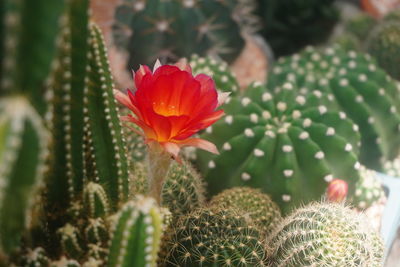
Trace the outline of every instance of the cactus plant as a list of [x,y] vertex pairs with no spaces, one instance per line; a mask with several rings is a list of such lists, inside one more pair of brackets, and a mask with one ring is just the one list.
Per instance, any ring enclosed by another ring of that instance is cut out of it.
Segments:
[[288,81],[295,83],[301,93],[312,93],[317,90],[330,94],[337,106],[337,109],[342,111],[358,125],[361,135],[361,147],[360,162],[370,168],[380,170],[382,161],[392,159],[398,155],[400,147],[400,116],[398,110],[400,110],[399,92],[400,88],[399,84],[388,76],[385,71],[376,66],[375,62],[368,56],[351,51],[347,52],[337,46],[328,48],[323,52],[310,47],[299,55],[280,59],[279,63],[275,66],[269,79],[269,87],[273,90]]
[[223,61],[215,59],[211,57],[200,57],[197,55],[192,55],[190,61],[190,65],[192,68],[194,74],[198,74],[203,73],[212,77],[215,83],[217,90],[227,92],[231,92],[231,96],[235,95],[239,93],[239,85],[237,81],[232,72],[229,71],[229,67],[227,63]]
[[279,1],[271,1],[257,0],[258,6],[257,13],[261,18],[263,28],[261,32],[271,46],[276,56],[281,56],[291,54],[301,49],[307,45],[323,42],[329,35],[338,19],[338,11],[334,6],[334,0],[319,0],[305,1],[301,0]]
[[123,267],[134,266],[155,266],[161,236],[162,226],[162,217],[159,209],[156,205],[153,199],[137,196],[135,201],[126,203],[117,214],[118,217],[113,224],[111,243],[108,258],[108,266],[113,267],[119,266]]
[[384,162],[384,172],[393,177],[400,177],[400,157],[396,157],[394,160],[390,161],[388,161]]
[[249,217],[251,220],[263,235],[267,236],[270,232],[282,219],[279,207],[273,202],[269,196],[260,192],[260,190],[246,187],[237,187],[226,190],[215,196],[211,199],[210,204],[211,206],[215,206],[221,209],[223,208],[232,209],[237,209],[239,213]]
[[357,208],[361,209],[365,209],[373,205],[379,201],[385,195],[383,189],[381,182],[378,180],[376,172],[372,170],[366,169],[363,165],[360,169],[360,178],[356,185],[356,190],[354,194],[352,202]]
[[5,97],[0,100],[0,213],[0,254],[9,253],[19,244],[22,233],[26,226],[30,224],[33,209],[36,204],[35,199],[38,188],[42,186],[43,181],[44,163],[47,152],[46,146],[48,142],[48,134],[39,115],[24,96],[15,96],[13,97]]
[[194,1],[190,0],[180,1],[168,1],[152,0],[148,1],[138,0],[124,0],[116,10],[116,21],[113,27],[114,42],[118,47],[129,51],[130,55],[127,67],[135,69],[141,64],[153,64],[158,57],[162,62],[175,61],[181,57],[188,57],[195,52],[201,55],[210,54],[219,55],[229,61],[234,60],[245,44],[240,34],[240,28],[238,24],[232,17],[231,1],[218,1],[214,0]]
[[359,135],[353,123],[341,112],[332,111],[333,99],[319,91],[308,95],[298,95],[294,84],[288,82],[281,86],[281,91],[274,96],[261,84],[254,84],[246,90],[243,96],[234,98],[224,108],[227,114],[225,119],[208,128],[203,137],[214,142],[221,151],[220,156],[213,156],[198,151],[198,164],[200,169],[205,175],[209,192],[213,195],[227,188],[244,185],[259,188],[270,195],[285,213],[301,203],[317,199],[323,195],[328,184],[334,177],[346,180],[349,184],[349,191],[354,193],[354,184],[359,179],[356,169],[359,165],[357,158]]
[[[0,95],[6,95],[18,93],[26,95],[31,103],[42,116],[45,112],[46,104],[44,97],[45,90],[45,81],[50,69],[51,62],[55,51],[55,41],[59,27],[58,19],[64,5],[63,0],[58,0],[49,2],[45,0],[34,1],[24,0],[5,0],[1,2],[0,13],[0,31],[2,36],[0,39]],[[24,65],[19,63],[24,61]]]
[[168,252],[165,257],[161,262],[167,266],[265,266],[265,256],[264,245],[257,229],[242,217],[229,210],[200,209],[181,218],[172,228],[168,230],[168,238],[165,242]]
[[278,267],[283,266],[287,267],[308,266],[359,266],[378,267],[383,265],[383,244],[378,233],[371,229],[365,217],[340,204],[315,203],[295,211],[282,222],[268,238],[268,243],[270,247],[270,254],[268,258],[270,266],[274,266]]

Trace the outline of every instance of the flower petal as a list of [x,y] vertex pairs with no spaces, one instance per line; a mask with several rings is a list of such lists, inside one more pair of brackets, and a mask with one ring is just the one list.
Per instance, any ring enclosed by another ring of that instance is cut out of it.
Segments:
[[184,141],[178,143],[180,147],[191,146],[193,146],[210,152],[214,154],[219,154],[217,147],[212,143],[206,140],[199,138],[189,138],[191,139],[182,140]]
[[225,103],[225,102],[231,93],[232,92],[221,92],[219,93],[218,94],[218,103],[217,107],[218,107]]
[[139,88],[143,79],[147,74],[152,75],[152,73],[149,67],[145,65],[140,65],[139,69],[135,73],[134,77],[136,88]]
[[192,72],[192,70],[186,58],[183,58],[181,59],[174,65],[177,66],[180,70],[185,71],[191,74]]
[[174,159],[180,162],[179,154],[180,150],[180,146],[175,143],[169,142],[165,142],[160,144],[164,147],[165,151],[172,155]]

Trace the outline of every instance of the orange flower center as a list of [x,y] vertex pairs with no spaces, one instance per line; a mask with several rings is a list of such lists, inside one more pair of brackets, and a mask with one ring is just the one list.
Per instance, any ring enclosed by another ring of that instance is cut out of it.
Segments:
[[160,115],[168,117],[169,116],[176,116],[185,115],[177,106],[169,103],[162,102],[156,103],[158,102],[153,102],[153,108],[154,112]]

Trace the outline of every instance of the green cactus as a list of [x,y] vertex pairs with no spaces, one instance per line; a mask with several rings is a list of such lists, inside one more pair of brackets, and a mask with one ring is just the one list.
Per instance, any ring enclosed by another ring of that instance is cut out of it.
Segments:
[[34,219],[30,217],[34,207],[37,190],[41,187],[43,182],[44,164],[47,153],[48,134],[44,126],[40,117],[24,96],[15,96],[13,97],[5,97],[0,100],[0,213],[0,254],[10,252],[19,244],[22,233],[26,226],[30,225],[30,221]]
[[82,237],[78,227],[70,224],[71,223],[67,223],[66,225],[61,228],[59,228],[57,232],[60,236],[61,244],[64,253],[65,253],[72,258],[74,258],[78,259],[83,255],[84,251],[84,249],[82,245],[83,241],[83,237]]
[[198,1],[194,0],[174,1],[151,0],[147,1],[139,0],[124,0],[121,5],[117,8],[115,16],[116,21],[113,27],[114,42],[118,47],[128,51],[130,55],[127,68],[137,69],[140,64],[151,65],[158,59],[163,63],[177,60],[182,57],[189,57],[194,53],[201,55],[211,54],[218,55],[230,62],[237,57],[244,45],[244,41],[240,34],[240,28],[238,24],[232,17],[233,10],[230,6],[232,1],[224,1],[208,0]]
[[360,169],[360,178],[356,185],[356,189],[353,197],[352,202],[357,208],[361,209],[365,209],[373,205],[379,201],[385,194],[381,183],[378,179],[375,171],[367,169],[363,165]]
[[380,267],[383,263],[383,244],[378,233],[371,229],[367,222],[366,218],[352,210],[339,204],[315,203],[295,211],[282,222],[268,238],[267,242],[270,246],[269,265],[276,267],[325,266],[357,266]]
[[119,266],[123,267],[134,266],[155,266],[160,243],[162,227],[162,217],[159,209],[156,205],[153,199],[137,196],[137,200],[126,203],[117,214],[117,218],[112,227],[113,227],[107,266],[114,267]]
[[400,116],[398,110],[400,110],[399,83],[391,79],[383,70],[376,66],[375,62],[367,55],[359,54],[353,51],[348,52],[336,46],[328,48],[323,52],[310,47],[300,54],[280,59],[273,69],[269,79],[269,88],[275,90],[289,81],[297,85],[299,92],[304,94],[319,91],[329,94],[333,98],[338,110],[341,110],[358,125],[361,135],[361,147],[360,162],[370,168],[380,170],[382,160],[389,160],[398,155],[400,148]]
[[23,257],[22,262],[22,266],[27,267],[47,266],[49,266],[50,261],[45,251],[42,247],[38,247],[36,248],[28,251],[26,255]]
[[190,61],[190,65],[192,69],[194,75],[197,74],[203,73],[210,76],[214,80],[216,87],[218,91],[231,92],[231,96],[239,94],[239,85],[233,73],[229,71],[229,67],[225,61],[217,60],[211,57],[200,57],[197,55],[192,55]]
[[223,108],[227,114],[224,119],[209,127],[202,137],[215,143],[220,151],[221,155],[211,155],[198,150],[198,166],[205,175],[209,192],[213,195],[227,188],[238,186],[248,186],[259,188],[271,196],[284,213],[300,204],[319,199],[324,193],[328,184],[334,177],[346,180],[349,184],[349,191],[354,193],[354,186],[359,177],[356,170],[359,166],[357,159],[359,136],[353,123],[340,112],[333,111],[333,98],[318,91],[307,95],[297,94],[294,84],[288,82],[280,87],[281,91],[274,96],[261,84],[253,84],[247,89],[242,97],[233,99]]
[[271,0],[267,1],[263,0],[257,0],[258,6],[257,13],[261,18],[263,29],[262,27],[261,33],[266,39],[273,49],[274,53],[277,57],[294,53],[311,44],[316,44],[325,41],[330,34],[335,25],[338,20],[338,10],[335,8],[333,0],[311,0],[307,1],[301,0],[288,0],[284,1],[276,0]]
[[249,217],[251,220],[263,235],[267,236],[270,232],[282,219],[279,207],[273,202],[269,196],[260,192],[260,190],[246,187],[236,187],[231,189],[226,190],[215,196],[210,200],[210,205],[218,207],[218,208],[237,209],[239,213]]
[[377,60],[379,66],[386,70],[390,75],[396,79],[400,79],[400,71],[398,67],[400,58],[399,54],[400,44],[400,20],[395,21],[391,21],[382,23],[374,28],[371,32],[366,42],[366,51]]
[[101,218],[97,218],[93,219],[89,219],[87,227],[85,229],[85,236],[89,243],[92,244],[104,244],[109,238],[108,228],[103,219]]
[[81,266],[78,261],[77,261],[73,259],[65,258],[67,257],[63,256],[61,258],[55,261],[50,262],[50,267],[57,267],[61,266],[66,267],[79,267]]
[[371,29],[375,26],[377,22],[375,18],[374,18],[370,15],[366,13],[360,13],[360,14],[353,17],[347,21],[345,23],[344,28],[345,26],[345,31],[352,34],[357,38],[360,40],[366,39]]
[[384,168],[383,166],[384,173],[388,174],[389,176],[396,177],[400,177],[400,157],[396,157],[394,160],[390,161],[388,161],[384,162]]
[[165,258],[161,259],[162,264],[168,266],[204,266],[265,266],[265,255],[263,239],[257,229],[243,217],[228,209],[219,210],[205,209],[200,209],[183,217],[168,230],[168,236],[164,244],[166,252]]
[[46,103],[44,97],[44,86],[45,80],[50,70],[51,61],[55,52],[55,41],[59,26],[58,19],[63,7],[63,0],[57,0],[49,2],[45,0],[32,1],[26,0],[3,0],[0,9],[0,32],[2,36],[0,39],[0,75],[1,86],[0,95],[14,94],[16,93],[26,95],[39,113],[43,115],[46,108]]
[[[172,162],[163,186],[161,194],[161,205],[169,209],[173,216],[173,218],[189,213],[195,209],[203,206],[205,202],[204,190],[204,185],[202,179],[188,161],[183,161],[183,163]],[[132,178],[131,183],[133,187],[132,191],[136,194],[145,194],[148,192],[147,177],[147,171],[143,163],[135,163],[135,172]]]
[[110,214],[110,206],[107,194],[104,189],[101,185],[93,182],[89,182],[85,187],[83,194],[84,199],[83,200],[85,211],[91,218],[97,218],[106,216]]

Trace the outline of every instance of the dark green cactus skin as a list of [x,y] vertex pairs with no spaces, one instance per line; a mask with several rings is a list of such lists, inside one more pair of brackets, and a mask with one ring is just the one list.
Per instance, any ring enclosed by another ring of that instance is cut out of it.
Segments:
[[356,170],[359,164],[357,160],[359,134],[355,131],[354,124],[341,113],[335,111],[333,98],[318,92],[306,95],[298,94],[294,84],[288,82],[281,86],[279,92],[274,96],[261,84],[253,84],[247,89],[242,97],[233,98],[224,108],[227,115],[221,120],[208,129],[202,137],[215,143],[221,155],[212,155],[198,151],[198,166],[205,175],[209,193],[213,195],[225,189],[237,186],[248,186],[258,188],[271,196],[281,209],[285,213],[303,203],[319,199],[323,195],[328,184],[334,177],[346,180],[349,184],[350,194],[354,192],[354,185],[358,179],[358,174]]
[[225,210],[200,209],[183,217],[168,230],[168,236],[164,244],[168,252],[162,262],[161,266],[200,266],[204,267],[221,266],[265,266],[265,255],[263,239],[257,229],[253,226],[243,217],[230,210]]
[[347,52],[337,46],[320,51],[310,47],[300,54],[280,59],[273,69],[269,79],[269,87],[273,90],[288,81],[295,83],[302,93],[318,90],[332,95],[339,109],[344,111],[359,127],[362,139],[360,161],[369,168],[380,170],[382,161],[394,158],[399,153],[400,145],[400,118],[398,110],[400,110],[399,91],[400,87],[398,83],[390,78],[386,72],[379,68],[369,56],[351,51]]
[[0,90],[0,95],[20,93],[26,95],[37,110],[42,116],[46,108],[46,103],[44,97],[45,80],[49,72],[52,59],[54,55],[56,46],[55,41],[59,28],[58,18],[63,8],[64,2],[63,0],[48,1],[44,0],[35,1],[23,0],[3,0],[0,6],[0,33],[2,37],[0,39],[0,79],[1,83]]
[[227,92],[231,92],[231,96],[239,94],[239,85],[233,73],[229,71],[229,67],[227,63],[223,61],[215,59],[211,57],[200,57],[197,55],[192,55],[189,63],[192,69],[194,75],[202,73],[210,76],[214,80],[216,87],[218,91]]
[[315,203],[295,211],[283,221],[267,239],[267,243],[270,245],[269,266],[278,267],[321,266],[358,266],[379,267],[383,266],[383,244],[379,234],[370,227],[366,218],[352,210],[339,204]]
[[231,189],[226,190],[215,196],[211,199],[210,204],[211,206],[215,206],[220,208],[237,209],[239,213],[249,217],[262,234],[266,236],[270,233],[272,229],[276,227],[282,220],[281,213],[278,206],[274,203],[268,195],[261,193],[259,189],[255,189],[247,187],[236,187]]
[[155,204],[154,200],[138,196],[136,200],[126,203],[116,215],[117,217],[113,224],[112,236],[110,246],[107,266],[114,267],[147,266],[155,266],[156,260],[161,238],[162,224],[162,217],[159,209]]
[[294,53],[311,44],[316,44],[325,41],[338,20],[338,12],[334,5],[334,0],[311,0],[307,1],[301,0],[288,0],[284,1],[276,0],[258,0],[259,8],[258,6],[257,13],[261,18],[263,28],[261,32],[271,46],[274,52],[277,57]]
[[42,181],[44,169],[44,162],[47,151],[46,147],[48,140],[48,134],[39,115],[24,96],[15,96],[2,98],[0,102],[0,214],[0,258],[3,253],[9,253],[19,244],[22,233],[26,226],[30,225],[32,208],[35,203],[36,191],[42,185]]
[[170,1],[152,0],[145,1],[141,0],[124,0],[122,4],[117,8],[115,16],[116,21],[114,25],[114,42],[117,46],[129,52],[130,56],[128,63],[128,69],[137,69],[140,64],[152,65],[158,58],[163,63],[177,60],[182,57],[189,57],[194,53],[201,55],[211,54],[218,55],[230,62],[236,58],[244,45],[244,41],[241,36],[239,26],[233,19],[229,1],[204,0],[200,1],[192,0],[179,1],[175,0]]
[[398,80],[400,79],[399,61],[400,57],[399,55],[400,43],[400,18],[396,21],[390,22],[392,21],[385,22],[375,27],[370,34],[366,42],[366,51],[377,60],[379,66],[386,70],[391,76]]

